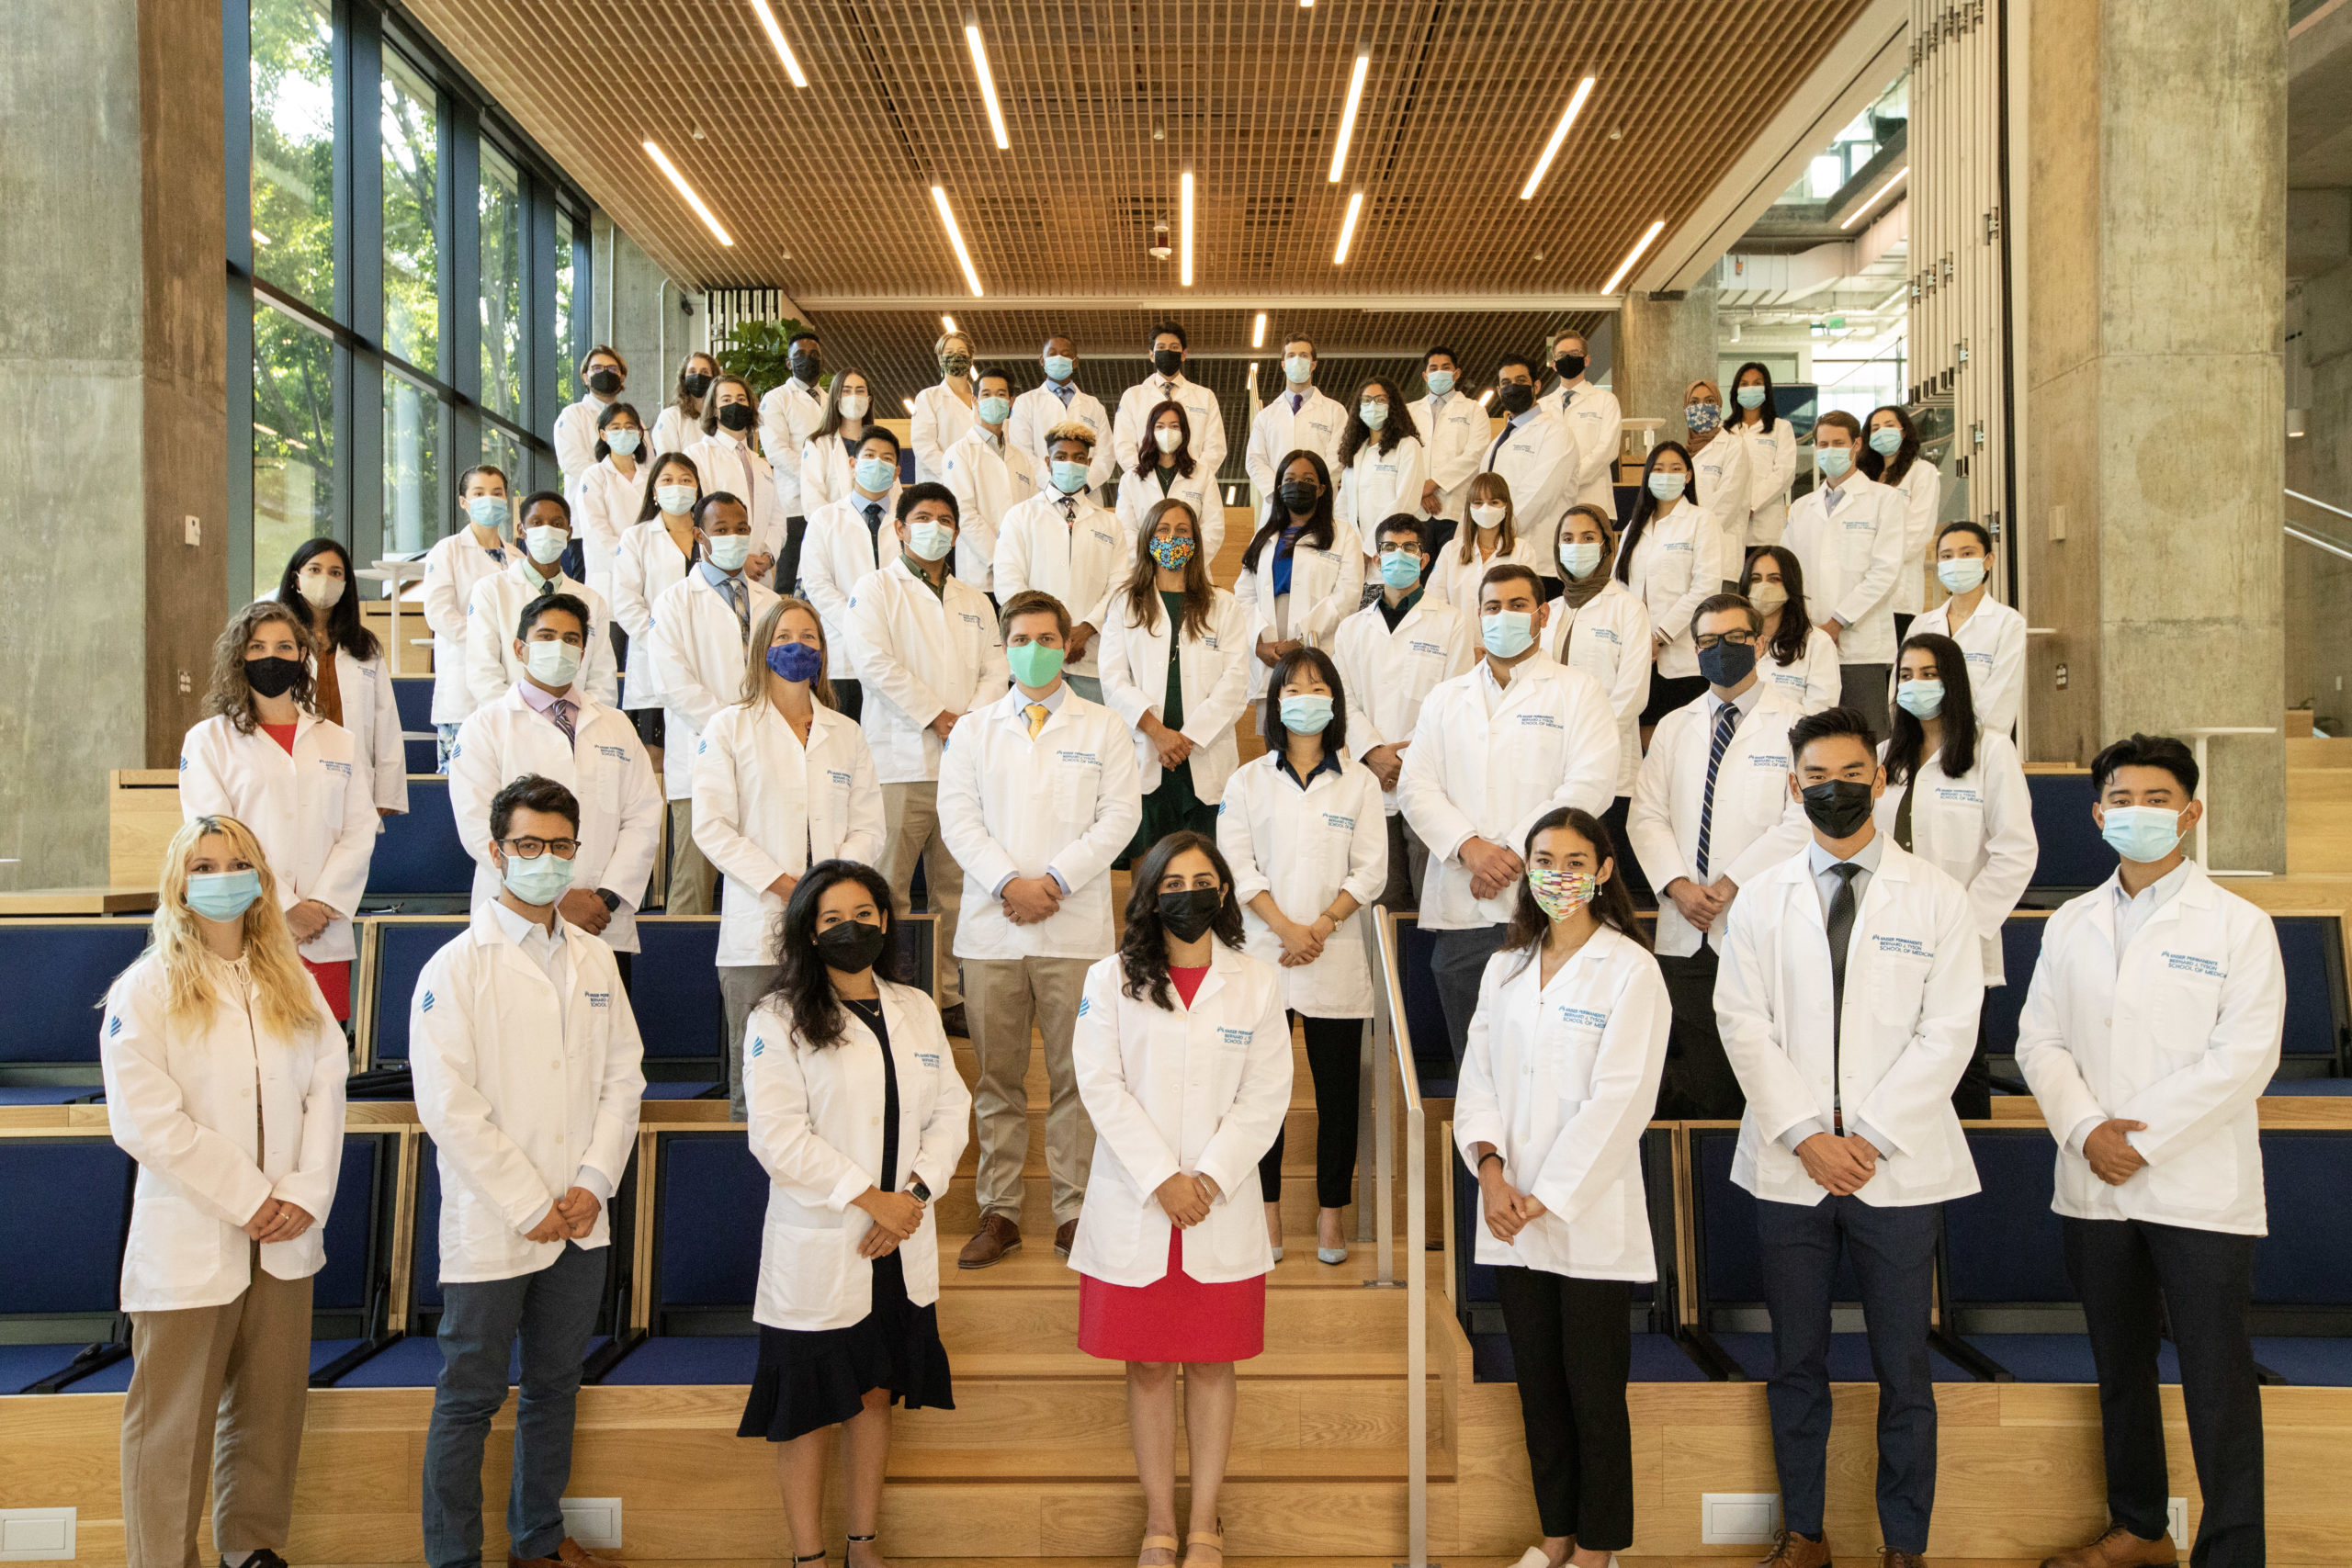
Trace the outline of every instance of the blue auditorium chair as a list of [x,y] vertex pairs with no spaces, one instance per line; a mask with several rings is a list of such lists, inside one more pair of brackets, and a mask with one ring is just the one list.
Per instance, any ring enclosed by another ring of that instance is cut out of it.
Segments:
[[436,728],[431,718],[434,676],[395,676],[392,681],[396,708],[403,739],[406,773],[413,774],[435,774],[438,764]]
[[373,961],[365,988],[367,1063],[375,1068],[407,1062],[410,1012],[419,975],[434,954],[468,927],[464,917],[401,917],[373,919]]
[[2277,1380],[2292,1384],[2352,1387],[2352,1204],[2345,1199],[2352,1185],[2352,1131],[2267,1130],[2262,1138],[2269,1234],[2257,1245],[2252,1305],[2256,1360]]
[[2098,886],[2113,874],[2119,859],[2099,836],[2090,816],[2094,797],[2088,770],[2028,771],[2027,777],[2033,825],[2039,842],[2038,863],[2029,885],[2029,897],[2038,904],[2053,904],[2068,895]]
[[412,775],[409,780],[410,811],[382,819],[383,832],[377,838],[362,907],[369,908],[400,908],[416,911],[461,912],[470,893],[476,864],[460,842],[449,802],[447,780],[437,775]]
[[684,1131],[661,1134],[656,1142],[652,1278],[648,1281],[650,1336],[627,1351],[602,1381],[612,1385],[710,1384],[750,1383],[757,1360],[757,1336],[752,1314],[756,1292],[769,1180],[740,1132]]
[[716,964],[719,922],[717,916],[641,916],[636,924],[641,949],[632,965],[630,998],[644,1046],[644,1065],[649,1098],[690,1098],[723,1085],[724,1012]]
[[[119,1277],[136,1168],[127,1154],[105,1138],[0,1137],[0,1258],[11,1261],[0,1269],[0,1325],[9,1325],[9,1343],[0,1343],[0,1393],[50,1392],[119,1362],[129,1354],[127,1320],[119,1316]],[[15,1342],[19,1333],[33,1342]]]
[[11,998],[0,1029],[0,1104],[60,1103],[99,1097],[99,1008],[112,982],[144,950],[150,931],[146,919],[111,919],[0,921],[0,992]]

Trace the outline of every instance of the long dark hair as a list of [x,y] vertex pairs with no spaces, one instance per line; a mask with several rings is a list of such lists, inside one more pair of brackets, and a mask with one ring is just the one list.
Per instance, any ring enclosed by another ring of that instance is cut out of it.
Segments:
[[[1341,468],[1349,468],[1366,440],[1375,441],[1377,450],[1384,455],[1393,451],[1398,442],[1408,437],[1419,440],[1420,434],[1396,383],[1385,377],[1369,378],[1358,393],[1355,405],[1349,410],[1349,420],[1335,454]],[[1376,434],[1361,418],[1360,411],[1363,393],[1376,389],[1383,392],[1388,400],[1389,416]]]
[[887,881],[878,871],[863,863],[831,858],[807,869],[772,927],[772,942],[778,957],[778,974],[758,1002],[788,1016],[795,1041],[807,1048],[824,1049],[840,1043],[845,1033],[844,1011],[832,988],[826,965],[814,943],[820,902],[827,891],[843,882],[856,882],[867,891],[882,917],[885,946],[873,969],[878,982],[906,984],[899,971],[898,924]]
[[[1600,883],[1590,908],[1597,921],[1648,951],[1653,943],[1639,923],[1620,867],[1612,863],[1617,858],[1613,839],[1608,829],[1590,814],[1577,807],[1556,807],[1539,818],[1527,833],[1522,847],[1522,858],[1532,865],[1534,841],[1544,832],[1565,828],[1587,840],[1597,858],[1597,864],[1611,864],[1611,874]],[[1501,950],[1522,953],[1512,972],[1514,976],[1533,961],[1552,924],[1536,899],[1526,875],[1519,877],[1516,899]]]
[[1347,698],[1336,664],[1325,650],[1304,644],[1284,655],[1270,671],[1263,701],[1261,729],[1269,750],[1281,750],[1286,744],[1289,732],[1280,715],[1282,688],[1302,666],[1310,667],[1328,685],[1334,707],[1331,719],[1319,737],[1327,755],[1347,757],[1345,730]]
[[1679,456],[1684,461],[1687,479],[1679,501],[1698,508],[1700,502],[1696,480],[1696,467],[1687,448],[1680,442],[1666,441],[1656,445],[1645,462],[1634,508],[1620,540],[1613,574],[1620,582],[1630,584],[1630,567],[1647,527],[1658,510],[1659,502],[1647,487],[1661,457],[1669,452]]
[[1162,413],[1172,410],[1178,414],[1182,439],[1175,452],[1164,456],[1178,476],[1189,479],[1196,469],[1197,462],[1190,449],[1190,415],[1182,402],[1170,399],[1157,403],[1145,417],[1142,438],[1138,443],[1135,474],[1139,478],[1150,474],[1163,460],[1152,434]]
[[[1875,409],[1864,422],[1864,438],[1855,466],[1866,478],[1891,486],[1902,484],[1919,454],[1920,443],[1917,429],[1907,412],[1898,405],[1887,404]],[[1903,437],[1902,445],[1893,458],[1883,457],[1869,445],[1868,434],[1871,423],[1881,412],[1894,414]]]
[[1125,587],[1129,610],[1128,626],[1148,630],[1157,629],[1162,607],[1157,584],[1158,563],[1149,550],[1159,523],[1170,511],[1182,511],[1192,520],[1194,551],[1184,570],[1183,623],[1179,631],[1197,641],[1207,634],[1217,591],[1209,576],[1200,518],[1194,508],[1178,497],[1165,497],[1149,507],[1136,539],[1134,561]]
[[1726,395],[1729,400],[1725,412],[1725,425],[1744,423],[1747,411],[1737,403],[1737,391],[1742,378],[1751,370],[1758,373],[1766,395],[1758,411],[1760,429],[1768,433],[1773,430],[1776,421],[1773,383],[1769,367],[1759,362],[1750,361],[1741,365],[1736,373]]
[[704,351],[691,351],[681,362],[674,383],[672,406],[698,426],[702,411],[702,400],[693,395],[685,386],[686,378],[693,373],[695,360],[702,360],[711,365],[710,375],[714,380],[721,371],[714,356]]
[[634,406],[616,399],[613,403],[606,405],[597,417],[596,425],[598,435],[594,453],[594,459],[600,462],[611,456],[610,448],[604,437],[604,432],[618,415],[626,413],[636,422],[639,438],[639,446],[637,453],[631,455],[642,463],[646,458],[650,432]]
[[1230,866],[1213,839],[1193,830],[1178,830],[1159,840],[1135,866],[1119,953],[1125,996],[1141,1000],[1148,990],[1153,1006],[1172,1011],[1165,933],[1158,911],[1159,886],[1174,857],[1196,849],[1205,854],[1224,886],[1225,895],[1209,931],[1227,947],[1239,952],[1243,944],[1242,919]]
[[697,465],[681,451],[665,452],[642,465],[645,470],[639,510],[636,521],[641,523],[661,515],[655,493],[664,472],[673,467],[683,467],[693,479],[698,502],[704,491]]
[[1756,564],[1760,558],[1770,557],[1780,569],[1787,601],[1781,609],[1779,629],[1765,651],[1781,666],[1794,666],[1804,655],[1813,627],[1805,602],[1802,565],[1793,552],[1782,545],[1767,545],[1749,550],[1739,581],[1738,592],[1753,603],[1752,586]]
[[[1977,724],[1974,720],[1971,680],[1964,653],[1949,636],[1922,631],[1905,638],[1901,652],[1917,649],[1932,656],[1946,693],[1938,716],[1944,733],[1937,761],[1946,777],[1958,779],[1973,768],[1977,756]],[[1892,784],[1914,778],[1924,759],[1925,733],[1922,722],[1898,704],[1891,704],[1890,735],[1885,761],[1887,782]]]
[[1302,459],[1308,462],[1321,488],[1313,513],[1295,542],[1326,550],[1331,549],[1335,536],[1335,492],[1328,465],[1319,453],[1299,447],[1284,455],[1275,468],[1277,492],[1271,500],[1268,520],[1252,538],[1242,559],[1242,570],[1255,570],[1269,544],[1277,540],[1289,524],[1289,515],[1279,496],[1279,486],[1294,463]]
[[342,561],[346,587],[341,598],[326,612],[328,653],[338,647],[364,663],[376,658],[379,651],[379,638],[363,626],[359,604],[360,591],[349,552],[338,541],[328,537],[313,537],[297,547],[288,561],[277,591],[277,601],[295,609],[308,628],[310,618],[318,614],[300,592],[299,581],[302,569],[320,555],[332,552]]

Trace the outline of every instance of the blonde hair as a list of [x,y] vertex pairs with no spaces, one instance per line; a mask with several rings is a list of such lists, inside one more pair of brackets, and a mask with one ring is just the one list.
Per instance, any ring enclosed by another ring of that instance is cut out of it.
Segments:
[[160,958],[166,975],[167,1017],[196,1020],[223,1000],[218,990],[217,968],[187,902],[188,864],[203,839],[216,835],[228,840],[236,857],[252,863],[259,876],[260,895],[242,917],[242,937],[262,1020],[271,1032],[291,1040],[306,1041],[322,1018],[312,980],[302,964],[279,905],[277,884],[254,833],[240,820],[225,815],[205,815],[187,820],[175,833],[165,852],[148,951]]
[[[752,624],[748,646],[759,649],[759,657],[747,659],[745,673],[738,699],[739,705],[755,706],[766,701],[765,680],[769,672],[765,652],[773,645],[776,629],[785,613],[796,610],[805,613],[816,624],[819,635],[819,650],[830,663],[830,646],[822,617],[814,606],[800,598],[785,595]],[[838,704],[826,671],[822,667],[810,683],[813,698],[826,707],[838,709]]]
[[1097,436],[1092,427],[1081,420],[1069,419],[1052,425],[1046,433],[1046,443],[1048,447],[1055,443],[1066,440],[1080,442],[1091,452],[1097,444]]
[[1459,560],[1467,565],[1475,558],[1477,530],[1476,522],[1466,514],[1469,504],[1483,500],[1500,502],[1504,509],[1504,519],[1498,533],[1497,557],[1508,557],[1517,546],[1515,506],[1508,481],[1498,474],[1482,471],[1472,478],[1465,496],[1464,524],[1460,530]]

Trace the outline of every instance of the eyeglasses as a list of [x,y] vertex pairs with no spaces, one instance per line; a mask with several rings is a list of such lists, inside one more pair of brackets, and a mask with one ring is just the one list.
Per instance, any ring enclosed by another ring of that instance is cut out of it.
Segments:
[[1727,642],[1736,646],[1755,647],[1757,639],[1753,634],[1746,632],[1736,632],[1727,634],[1699,634],[1694,637],[1694,647],[1700,650],[1708,650]]
[[569,861],[576,857],[581,843],[575,839],[560,839],[549,840],[534,837],[517,837],[502,841],[510,853],[525,859],[536,859],[551,852],[558,859]]

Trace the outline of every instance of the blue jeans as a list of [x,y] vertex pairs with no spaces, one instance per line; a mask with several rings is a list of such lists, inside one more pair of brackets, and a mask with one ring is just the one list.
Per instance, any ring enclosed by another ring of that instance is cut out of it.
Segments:
[[508,1517],[512,1553],[525,1560],[553,1557],[566,1532],[559,1503],[570,1477],[575,1403],[585,1353],[605,1284],[609,1247],[586,1250],[568,1243],[554,1262],[535,1273],[497,1280],[446,1283],[437,1339],[445,1359],[426,1440],[423,1481],[423,1531],[425,1561],[434,1568],[473,1568],[482,1561],[482,1455],[493,1416],[504,1403],[515,1340],[521,1337],[520,1377]]

